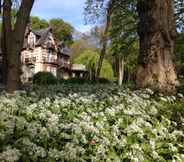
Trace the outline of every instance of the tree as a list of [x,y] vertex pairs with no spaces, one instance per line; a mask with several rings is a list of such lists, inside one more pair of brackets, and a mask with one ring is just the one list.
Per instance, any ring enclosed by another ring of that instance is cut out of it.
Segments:
[[36,16],[32,16],[31,19],[31,25],[33,30],[38,30],[46,28],[50,26],[51,26],[53,30],[53,34],[54,36],[57,40],[58,41],[63,41],[66,43],[64,44],[71,45],[73,43],[73,39],[72,36],[74,29],[70,24],[65,22],[61,19],[52,19],[49,21],[42,19],[40,19],[40,18]]
[[72,61],[77,57],[83,53],[84,51],[89,50],[99,52],[101,48],[102,44],[101,43],[101,38],[103,34],[104,28],[103,26],[98,27],[98,26],[95,27],[90,30],[90,32],[82,33],[76,33],[78,34],[77,37],[75,36],[76,37],[74,42],[71,46],[72,55],[71,57]]
[[138,32],[140,39],[140,47],[139,64],[136,83],[138,88],[145,88],[147,87],[159,90],[160,91],[173,92],[177,83],[177,78],[176,73],[175,66],[173,62],[174,52],[174,48],[176,33],[176,24],[174,14],[174,5],[172,0],[149,0],[151,1],[143,0],[138,0],[137,8],[138,10],[139,21]]
[[177,72],[179,79],[183,79],[184,77],[184,43],[183,45],[184,39],[184,32],[180,33],[177,33],[176,42],[176,46],[175,50],[176,54],[176,62]]
[[[97,61],[99,58],[99,53],[96,52],[91,50],[87,50],[85,51],[78,57],[74,60],[74,63],[81,64],[87,65],[86,66],[90,74],[89,78],[91,79],[89,80],[94,80],[95,78],[96,67]],[[110,80],[114,79],[113,78],[113,72],[111,64],[105,59],[104,60],[102,66],[102,68],[100,74],[100,78],[104,78]]]
[[73,40],[72,36],[74,29],[70,24],[65,22],[61,19],[57,18],[59,19],[51,19],[49,22],[49,23],[51,26],[53,30],[53,33],[55,37],[57,40],[61,40],[65,42],[65,44],[70,45],[72,44]]
[[40,17],[35,16],[31,16],[31,26],[33,30],[38,30],[43,29],[49,27],[49,24],[46,20],[42,19],[38,18]]
[[95,51],[97,50],[95,46],[93,45],[89,39],[85,37],[81,37],[80,39],[74,41],[70,48],[71,50],[71,61],[73,62],[75,59],[76,58],[80,56],[84,51],[89,50]]
[[[105,58],[106,51],[108,40],[108,33],[110,26],[111,16],[113,9],[113,5],[114,7],[115,0],[111,0],[107,1],[103,0],[99,1],[98,0],[90,1],[92,0],[87,0],[87,6],[85,8],[86,14],[91,22],[92,19],[93,21],[95,17],[102,20],[104,17],[105,19],[105,26],[103,34],[101,39],[102,47],[100,53],[100,57],[98,61],[96,73],[96,79],[98,80],[103,62],[104,56]],[[102,19],[100,18],[103,17]]]
[[132,56],[137,53],[138,48],[135,48],[136,41],[137,43],[138,37],[136,32],[137,26],[137,20],[136,5],[135,0],[131,0],[133,1],[125,1],[122,3],[115,3],[113,8],[113,12],[111,16],[111,26],[109,32],[109,36],[111,43],[110,45],[111,51],[114,57],[115,66],[117,71],[118,77],[118,84],[122,86],[122,82],[124,79],[124,75],[126,69],[127,71],[129,64],[129,60],[127,59],[130,59],[129,54],[130,56],[131,54],[132,58],[136,58]]
[[2,28],[2,49],[4,64],[6,66],[7,72],[7,90],[8,92],[12,92],[18,89],[19,88],[20,78],[20,54],[23,44],[26,27],[29,20],[30,13],[34,3],[34,0],[22,0],[20,4],[20,6],[17,10],[16,19],[15,18],[16,21],[14,26],[12,26],[12,17],[11,15],[14,1],[8,0],[3,0],[3,7],[2,5],[3,10],[2,23],[3,23]]

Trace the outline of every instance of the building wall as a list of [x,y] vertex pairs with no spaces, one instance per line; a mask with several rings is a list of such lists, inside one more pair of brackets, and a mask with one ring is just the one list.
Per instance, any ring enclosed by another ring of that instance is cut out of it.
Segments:
[[42,47],[36,47],[32,50],[23,50],[21,54],[21,61],[23,65],[33,64],[35,66],[31,66],[35,68],[32,69],[34,74],[38,73],[39,72],[44,72],[42,71],[50,72],[55,76],[57,76],[57,52],[49,53],[47,49],[43,49]]

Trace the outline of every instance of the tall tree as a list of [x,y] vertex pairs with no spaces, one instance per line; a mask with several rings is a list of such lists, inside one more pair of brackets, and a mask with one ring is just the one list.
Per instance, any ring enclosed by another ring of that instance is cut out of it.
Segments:
[[102,47],[100,53],[100,57],[98,61],[97,69],[96,74],[96,79],[98,79],[100,75],[100,73],[102,66],[104,58],[106,54],[107,45],[108,41],[108,34],[110,26],[111,21],[111,17],[114,3],[114,0],[110,0],[107,6],[106,21],[104,33],[103,33],[101,41],[102,43]]
[[8,92],[12,92],[18,89],[19,88],[20,78],[20,55],[23,44],[26,27],[29,20],[30,13],[34,3],[34,0],[24,0],[20,1],[20,5],[17,10],[15,26],[12,26],[12,9],[15,2],[16,1],[8,0],[3,0],[3,7],[2,5],[3,11],[3,16],[2,20],[3,24],[2,31],[2,48],[3,58],[5,61],[5,65],[7,65],[6,70],[7,68],[7,90]]
[[94,22],[94,19],[99,20],[101,21],[102,19],[105,23],[105,26],[103,34],[101,40],[102,45],[100,53],[100,57],[98,61],[96,73],[96,79],[98,79],[100,75],[101,68],[103,63],[103,60],[106,54],[107,45],[108,41],[108,34],[110,26],[112,11],[113,13],[113,8],[115,1],[116,0],[96,0],[90,1],[92,0],[87,0],[86,4],[88,5],[85,8],[86,14],[89,20],[93,22]]
[[31,16],[31,26],[33,30],[38,30],[49,27],[49,22],[48,24],[47,20],[43,19],[38,18],[40,17],[35,16]]
[[136,83],[137,83],[137,87],[142,88],[148,87],[162,91],[173,92],[177,83],[177,78],[175,68],[173,61],[174,53],[174,49],[176,33],[176,23],[174,15],[174,5],[173,0],[139,0],[137,5],[139,20],[138,32],[140,39],[140,46],[139,65]]
[[115,65],[117,71],[118,77],[118,84],[122,86],[122,81],[124,80],[124,76],[125,66],[127,67],[129,62],[130,57],[127,56],[131,54],[134,59],[133,54],[135,54],[137,50],[136,48],[135,50],[135,43],[138,39],[136,30],[137,24],[136,1],[134,0],[130,0],[132,1],[124,1],[120,3],[117,2],[114,4],[113,11],[111,18],[111,25],[109,33],[111,33],[109,35],[111,43],[111,51],[113,54],[116,66]]
[[49,22],[49,23],[51,26],[53,30],[53,33],[55,37],[57,40],[61,40],[65,42],[66,43],[64,44],[71,45],[73,41],[72,33],[73,34],[74,29],[70,24],[65,22],[61,19],[57,18],[58,19],[51,19]]

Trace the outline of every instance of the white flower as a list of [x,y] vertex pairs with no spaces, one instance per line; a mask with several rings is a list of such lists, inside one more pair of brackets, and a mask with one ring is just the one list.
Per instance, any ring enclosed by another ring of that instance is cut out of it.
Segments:
[[180,98],[184,98],[184,95],[180,93],[179,93],[176,95]]
[[155,148],[155,141],[154,140],[150,140],[150,145],[152,150],[156,149]]
[[155,92],[150,89],[146,88],[145,90],[148,94],[153,95],[154,93]]
[[21,155],[20,151],[15,148],[10,148],[12,147],[8,146],[5,151],[4,150],[1,154],[0,152],[0,161],[3,162],[14,162],[18,161]]
[[178,148],[177,150],[177,147],[176,147],[171,143],[168,144],[170,150],[173,152],[177,152]]
[[167,98],[164,97],[160,97],[160,100],[164,102],[168,102]]

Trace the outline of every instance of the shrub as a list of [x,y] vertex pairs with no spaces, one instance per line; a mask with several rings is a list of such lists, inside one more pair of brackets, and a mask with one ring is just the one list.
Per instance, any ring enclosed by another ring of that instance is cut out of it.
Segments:
[[38,72],[38,73],[34,75],[33,79],[33,83],[39,85],[50,85],[57,84],[57,82],[58,82],[56,77],[51,73],[47,72]]
[[103,84],[108,84],[113,83],[111,81],[105,78],[99,78],[99,80],[97,81],[92,81],[82,78],[69,78],[71,79],[63,80],[65,79],[60,80],[61,85],[62,83],[67,84],[86,84],[84,83],[89,84],[100,84],[98,83]]
[[71,78],[66,80],[64,79],[60,80],[60,83],[69,84],[80,84],[89,83],[89,81],[83,78]]
[[105,84],[110,84],[111,83],[110,80],[109,80],[105,78],[99,78],[98,83]]

